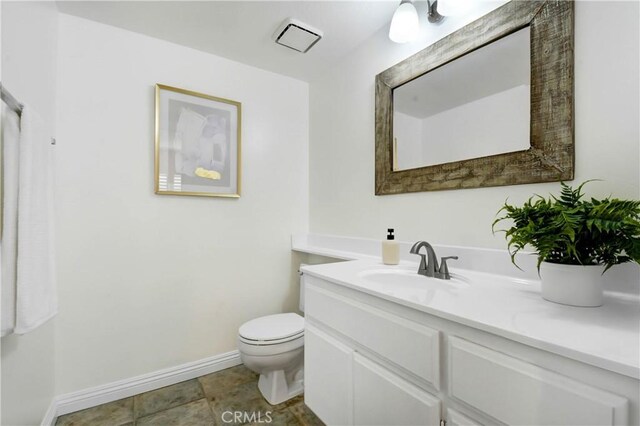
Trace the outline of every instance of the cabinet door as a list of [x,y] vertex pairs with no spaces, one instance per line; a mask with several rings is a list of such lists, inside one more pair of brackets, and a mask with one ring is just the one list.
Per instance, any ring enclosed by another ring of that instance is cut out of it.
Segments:
[[505,423],[512,425],[601,425],[619,426],[628,424],[628,400],[624,398],[593,387],[513,357],[456,337],[449,337],[450,372],[449,381],[452,396]]
[[455,410],[448,407],[447,412],[447,417],[446,421],[447,426],[480,426],[480,423],[475,421]]
[[315,327],[307,323],[305,330],[305,363],[304,370],[305,402],[318,417],[325,423],[331,425],[353,425],[352,412],[352,360],[353,350]]
[[354,370],[353,374],[354,384],[353,396],[354,412],[354,424],[361,425],[440,425],[440,401],[435,397],[424,391],[357,353],[354,353]]

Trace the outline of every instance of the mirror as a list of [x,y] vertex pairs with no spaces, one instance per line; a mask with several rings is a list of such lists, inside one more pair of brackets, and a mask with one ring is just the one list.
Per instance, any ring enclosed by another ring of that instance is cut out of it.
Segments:
[[530,28],[526,27],[429,72],[393,90],[394,109],[393,122],[394,154],[394,170],[404,170],[530,149],[529,135],[530,115]]
[[569,1],[534,0],[525,2],[510,2],[462,28],[376,76],[375,195],[572,180],[574,175],[573,88],[573,50],[574,4]]

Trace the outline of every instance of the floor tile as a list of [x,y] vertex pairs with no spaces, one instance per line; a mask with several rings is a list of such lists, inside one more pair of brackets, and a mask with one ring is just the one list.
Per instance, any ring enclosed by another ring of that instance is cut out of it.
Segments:
[[136,418],[144,417],[149,415],[197,400],[204,398],[204,394],[198,380],[194,379],[169,386],[135,396],[135,414]]
[[303,403],[304,399],[304,395],[299,395],[286,401],[280,404],[273,406],[274,410],[282,410],[284,409],[300,403]]
[[[257,381],[252,381],[234,387],[227,390],[225,394],[213,396],[209,398],[210,404],[216,418],[220,424],[243,424],[253,422],[252,417],[259,416],[263,419],[267,412],[271,412],[275,411],[273,407],[266,402],[259,391],[257,385]],[[235,412],[244,413],[239,420],[234,419],[233,415],[224,413],[237,413]],[[227,420],[232,419],[232,421]]]
[[205,395],[209,398],[220,396],[224,394],[230,389],[232,389],[242,384],[253,381],[257,381],[258,375],[244,366],[243,364],[238,366],[213,373],[208,375],[199,377],[198,379],[202,385]]
[[304,397],[301,395],[274,406],[269,405],[258,390],[258,375],[242,365],[191,380],[125,399],[60,417],[55,426],[133,426],[133,421],[137,418],[136,426],[204,426],[221,425],[280,426],[325,426],[304,403]]
[[294,414],[290,410],[285,408],[284,410],[279,410],[271,412],[268,416],[265,416],[262,422],[255,422],[250,424],[249,426],[301,426],[302,424]]
[[96,426],[120,426],[132,422],[134,418],[133,409],[133,398],[128,398],[116,401],[73,413],[59,417],[55,426],[83,426],[87,425]]
[[196,401],[153,414],[149,416],[138,418],[135,426],[214,426],[216,422],[205,398]]
[[303,402],[289,407],[289,410],[296,415],[296,417],[300,420],[300,424],[304,426],[324,426],[324,424]]

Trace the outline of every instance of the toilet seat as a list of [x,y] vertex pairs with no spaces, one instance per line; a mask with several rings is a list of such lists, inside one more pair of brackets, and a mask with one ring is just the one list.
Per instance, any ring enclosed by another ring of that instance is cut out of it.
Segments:
[[274,345],[289,342],[304,337],[304,318],[294,313],[285,313],[266,316],[249,321],[241,326],[239,330],[239,340],[244,343],[250,345]]
[[299,333],[299,334],[282,339],[264,340],[256,340],[248,339],[240,335],[238,336],[238,340],[244,343],[249,345],[264,346],[276,345],[293,341],[304,337],[304,332]]
[[258,344],[246,342],[239,337],[237,343],[239,351],[243,354],[259,357],[266,357],[284,354],[288,352],[295,351],[304,347],[304,336],[299,337],[299,338],[275,344]]

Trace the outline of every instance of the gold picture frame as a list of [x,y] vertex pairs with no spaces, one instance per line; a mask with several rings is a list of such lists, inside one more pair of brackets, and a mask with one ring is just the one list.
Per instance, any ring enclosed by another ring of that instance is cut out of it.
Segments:
[[241,191],[241,103],[236,101],[156,83],[155,90],[155,166],[154,181],[155,193],[159,195],[178,195],[239,198]]

